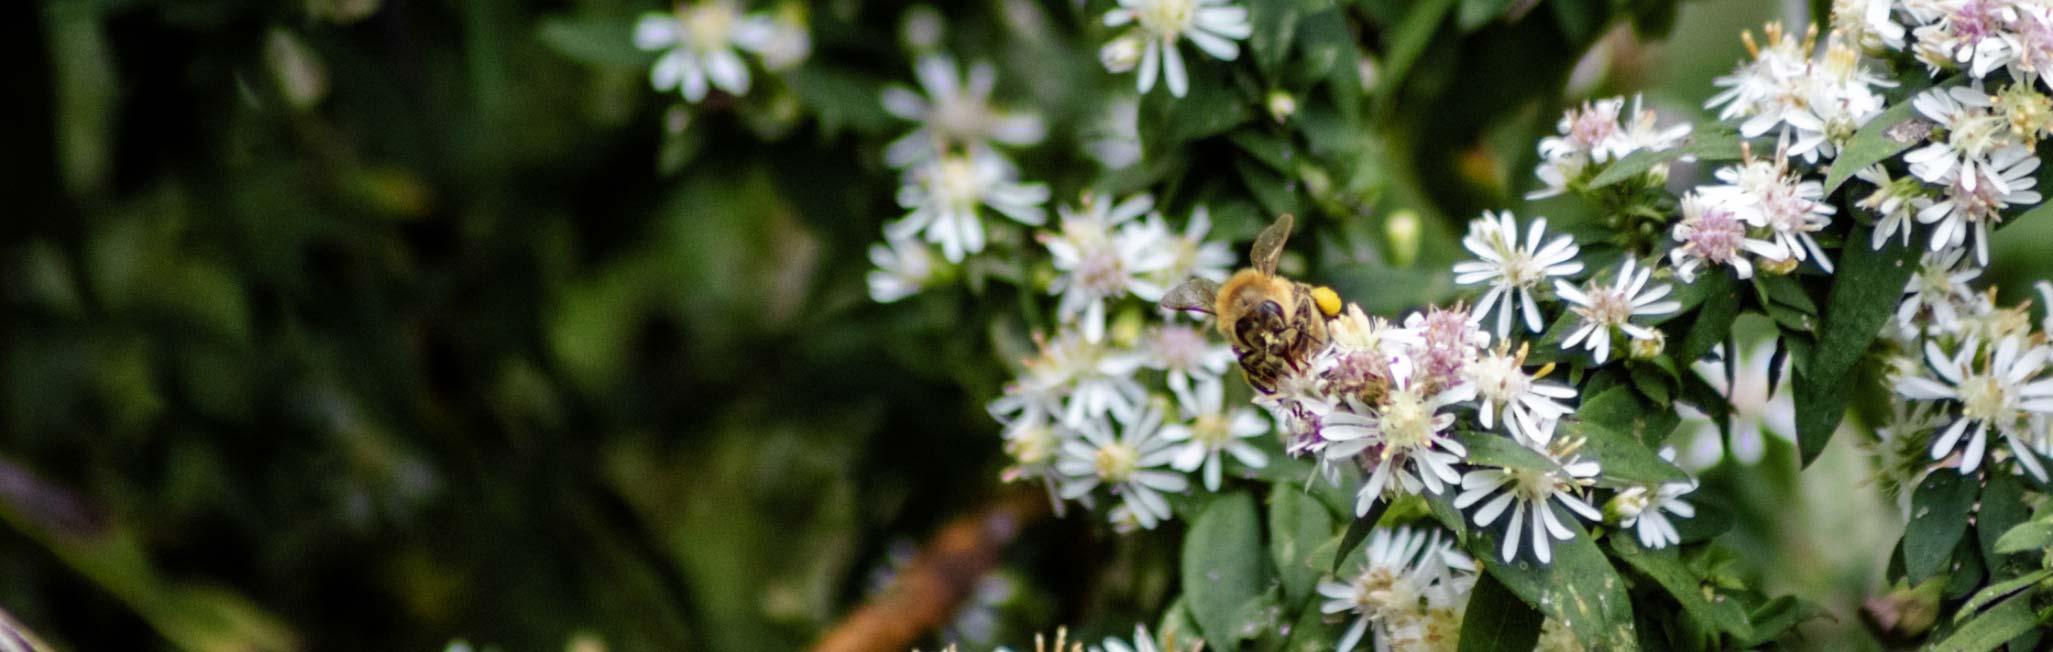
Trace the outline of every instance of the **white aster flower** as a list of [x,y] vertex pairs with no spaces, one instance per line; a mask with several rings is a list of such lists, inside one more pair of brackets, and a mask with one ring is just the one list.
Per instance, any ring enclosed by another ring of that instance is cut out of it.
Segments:
[[930,55],[919,58],[914,67],[925,95],[900,85],[886,86],[882,96],[883,108],[898,118],[919,123],[918,128],[886,145],[885,158],[892,167],[904,167],[924,162],[946,152],[988,148],[991,143],[1018,146],[1038,144],[1045,136],[1045,127],[1039,115],[1031,112],[1003,110],[992,105],[991,96],[996,84],[996,70],[989,62],[977,62],[968,69],[966,77],[959,77],[956,61],[945,55]]
[[1108,415],[1124,415],[1141,408],[1147,393],[1135,375],[1145,359],[1141,354],[1113,347],[1108,343],[1091,341],[1075,328],[1062,328],[1053,339],[1036,337],[1039,348],[1036,357],[1024,361],[1024,373],[1006,386],[1004,395],[987,406],[995,419],[1008,423],[1015,419],[1052,415],[1071,428]]
[[1485,429],[1494,429],[1500,420],[1508,433],[1521,443],[1533,448],[1544,448],[1551,440],[1555,424],[1575,409],[1560,401],[1573,402],[1577,395],[1575,388],[1541,379],[1554,369],[1550,363],[1531,375],[1524,370],[1524,360],[1528,352],[1527,345],[1521,344],[1516,353],[1510,352],[1506,341],[1494,351],[1483,354],[1465,370],[1468,384],[1476,388],[1479,421]]
[[1084,146],[1086,152],[1108,170],[1120,170],[1139,162],[1144,155],[1138,129],[1139,113],[1139,102],[1137,98],[1125,97],[1110,102],[1103,115],[1087,133],[1089,139]]
[[1119,6],[1104,15],[1104,24],[1109,27],[1136,26],[1105,46],[1099,55],[1109,72],[1120,73],[1139,67],[1137,89],[1143,94],[1152,89],[1158,72],[1162,75],[1171,94],[1182,98],[1188,91],[1188,79],[1183,58],[1179,50],[1179,40],[1186,39],[1214,58],[1227,61],[1235,60],[1240,52],[1236,41],[1248,38],[1253,33],[1247,9],[1224,0],[1119,0]]
[[940,245],[944,256],[950,263],[960,263],[967,255],[982,252],[986,241],[985,229],[980,217],[981,208],[987,207],[1020,223],[1037,226],[1045,221],[1044,208],[1050,193],[1044,184],[1019,182],[1012,167],[993,153],[963,155],[949,154],[909,171],[896,197],[900,206],[910,211],[908,216],[886,227],[887,238],[908,239],[922,233],[926,240]]
[[1963,67],[1972,76],[1979,79],[2010,63],[2017,56],[2011,45],[2015,38],[2006,32],[2017,16],[2016,3],[1994,0],[1953,0],[1922,5],[1936,13],[1935,17],[1913,30],[1914,50],[1933,72]]
[[890,303],[919,292],[936,278],[939,264],[927,247],[915,241],[887,239],[884,243],[872,244],[867,255],[876,268],[867,273],[866,280],[872,299],[880,303]]
[[[1036,478],[1042,482],[1055,512],[1059,517],[1065,510],[1065,504],[1060,497],[1059,474],[1054,472],[1054,464],[1062,443],[1078,436],[1077,431],[1052,422],[1048,412],[1021,413],[1005,422],[1002,434],[1004,450],[1013,462],[1001,472],[1001,479],[1009,483]],[[993,401],[992,411],[997,412],[997,401]]]
[[1745,258],[1748,253],[1770,260],[1788,259],[1789,255],[1783,247],[1774,243],[1749,237],[1745,220],[1725,202],[1693,192],[1682,197],[1680,207],[1683,218],[1672,230],[1672,236],[1680,244],[1669,251],[1669,257],[1677,276],[1686,283],[1694,282],[1699,266],[1730,266],[1741,280],[1751,278],[1754,266]]
[[1546,187],[1527,194],[1528,200],[1560,195],[1593,163],[1607,163],[1639,151],[1659,151],[1677,146],[1691,132],[1688,123],[1660,127],[1654,110],[1643,108],[1641,96],[1635,96],[1629,113],[1625,112],[1625,99],[1621,97],[1592,101],[1566,111],[1557,124],[1557,134],[1542,139],[1538,147],[1543,159],[1535,171]]
[[1582,272],[1583,264],[1575,259],[1579,249],[1568,235],[1560,235],[1544,243],[1546,218],[1535,218],[1522,244],[1514,217],[1509,211],[1493,213],[1486,211],[1482,218],[1472,221],[1462,245],[1480,259],[1454,264],[1457,284],[1470,285],[1488,282],[1490,288],[1477,303],[1473,317],[1479,321],[1493,311],[1497,316],[1495,331],[1498,338],[1509,337],[1513,313],[1520,314],[1527,329],[1538,333],[1545,328],[1533,292],[1550,278],[1570,276]]
[[2029,154],[2029,149],[2017,143],[2006,121],[1992,112],[1992,98],[1977,85],[1932,89],[1919,94],[1912,102],[1918,112],[1937,123],[1945,138],[1904,154],[1904,159],[1912,173],[1925,181],[1936,184],[1946,184],[1958,179],[1971,191],[1986,175],[1976,173],[1986,170],[2000,154],[2004,160],[2014,162]]
[[1981,268],[1961,265],[1966,253],[1964,249],[1953,249],[1942,252],[1929,252],[1923,255],[1919,267],[1904,287],[1904,298],[1895,315],[1896,325],[1904,338],[1913,339],[1922,334],[1938,335],[1959,330],[1961,312],[1975,305],[1978,296],[1967,284],[1981,275]]
[[1994,429],[2006,442],[2022,467],[2041,482],[2047,479],[2046,471],[2026,444],[2031,437],[2027,429],[2031,415],[2053,413],[2053,379],[2042,378],[2050,351],[2043,346],[2026,344],[2022,337],[2007,337],[1988,347],[1973,339],[1961,342],[1956,353],[1949,356],[1936,341],[1926,340],[1925,357],[1937,380],[1917,375],[1899,378],[1896,385],[1897,394],[1908,399],[1953,402],[1958,408],[1957,418],[1941,434],[1931,448],[1931,458],[1937,461],[1955,453],[1956,446],[1965,440],[1965,449],[1960,451],[1959,473],[1968,474],[1979,468],[1986,453],[1989,430]]
[[1173,442],[1161,436],[1162,413],[1150,406],[1130,416],[1131,423],[1121,423],[1116,435],[1113,421],[1101,418],[1088,420],[1081,426],[1082,437],[1063,442],[1055,468],[1063,477],[1061,494],[1064,499],[1083,498],[1101,485],[1110,487],[1140,526],[1148,530],[1173,516],[1161,492],[1181,493],[1188,489],[1187,478],[1180,473],[1158,469],[1170,464],[1176,454]]
[[1897,0],[1834,0],[1829,21],[1837,35],[1862,48],[1871,51],[1883,49],[1900,50],[1905,44],[1906,28],[1894,19],[1892,9]]
[[750,86],[750,72],[737,51],[761,52],[777,39],[779,27],[767,16],[744,15],[738,5],[730,0],[704,0],[689,6],[680,4],[674,13],[645,13],[636,24],[633,37],[635,46],[640,50],[664,52],[650,70],[651,85],[658,91],[678,90],[688,102],[697,102],[705,98],[711,85],[735,96],[746,95]]
[[[1669,518],[1670,514],[1682,518],[1695,517],[1695,508],[1681,498],[1698,488],[1698,482],[1693,480],[1631,487],[1620,491],[1608,506],[1617,515],[1619,527],[1634,530],[1641,545],[1650,549],[1658,549],[1681,543],[1681,536]],[[1664,449],[1661,456],[1672,461],[1674,457],[1674,449]]]
[[1177,323],[1167,323],[1155,329],[1143,344],[1146,367],[1166,372],[1166,383],[1180,404],[1193,405],[1208,386],[1217,387],[1222,386],[1222,376],[1237,361],[1230,345],[1208,338],[1208,330],[1200,326]]
[[1158,283],[1164,287],[1171,287],[1195,276],[1222,283],[1228,278],[1238,258],[1226,242],[1207,239],[1212,224],[1207,207],[1200,206],[1195,208],[1181,233],[1174,233],[1159,214],[1150,214],[1147,219],[1147,227],[1161,234],[1159,238],[1168,244],[1174,254],[1172,263],[1157,275]]
[[1912,235],[1914,215],[1932,205],[1933,201],[1925,187],[1913,177],[1893,178],[1885,168],[1878,164],[1856,172],[1856,177],[1876,186],[1875,191],[1859,201],[1858,206],[1878,216],[1871,238],[1871,248],[1878,250],[1894,235],[1900,234],[1902,243],[1908,247]]
[[1267,434],[1273,430],[1271,422],[1254,409],[1244,405],[1228,410],[1223,401],[1223,386],[1219,383],[1198,386],[1195,403],[1185,403],[1183,407],[1189,423],[1171,423],[1163,428],[1163,438],[1173,442],[1183,442],[1172,461],[1172,467],[1184,472],[1197,471],[1201,466],[1204,485],[1208,491],[1218,491],[1222,478],[1222,452],[1229,454],[1243,466],[1256,469],[1264,468],[1268,463],[1267,455],[1245,440]]
[[763,43],[759,53],[764,68],[772,72],[785,71],[795,68],[808,59],[812,51],[812,43],[804,5],[797,3],[784,3],[775,11],[770,23],[770,33]]
[[1333,462],[1357,457],[1370,474],[1357,494],[1356,515],[1364,515],[1385,492],[1394,490],[1413,495],[1425,491],[1438,493],[1461,478],[1452,465],[1462,461],[1467,451],[1448,431],[1455,421],[1454,414],[1441,412],[1446,407],[1475,397],[1475,387],[1463,384],[1427,395],[1425,384],[1415,382],[1406,366],[1394,368],[1389,390],[1378,406],[1353,405],[1353,412],[1336,411],[1326,415],[1320,434],[1326,443],[1321,456]]
[[1986,163],[1969,173],[1963,170],[1948,182],[1940,200],[1918,211],[1916,218],[1921,224],[1936,224],[1929,247],[1934,251],[1964,246],[1972,231],[1977,263],[1984,265],[1989,263],[1988,248],[1992,227],[2004,219],[2002,211],[2013,206],[2038,204],[2043,197],[2036,190],[2036,173],[2041,161],[2027,149],[2020,146],[2005,149],[1993,154]]
[[1396,529],[1375,528],[1363,548],[1365,560],[1359,571],[1345,581],[1326,581],[1317,587],[1324,600],[1319,610],[1326,615],[1353,613],[1356,617],[1335,648],[1336,652],[1348,652],[1356,648],[1375,625],[1377,649],[1385,649],[1392,625],[1421,616],[1425,610],[1454,608],[1456,599],[1464,602],[1473,580],[1474,563],[1441,538],[1441,533],[1401,527]]
[[[1927,454],[1931,434],[1948,425],[1951,416],[1936,408],[1939,403],[1924,401],[1891,401],[1892,417],[1887,423],[1875,429],[1876,440],[1862,444],[1876,458],[1874,478],[1879,489],[1898,506],[1900,513],[1907,521],[1911,513],[1911,488],[1922,482],[1932,467]],[[1908,362],[1912,365],[1921,364],[1913,360]]]
[[1581,290],[1564,281],[1556,280],[1556,292],[1573,305],[1569,308],[1583,321],[1562,343],[1564,350],[1572,350],[1580,345],[1592,352],[1597,363],[1601,364],[1608,359],[1613,331],[1621,332],[1633,339],[1648,340],[1658,336],[1658,332],[1649,327],[1632,323],[1631,317],[1665,315],[1680,309],[1679,301],[1665,300],[1672,287],[1664,283],[1649,287],[1648,282],[1653,270],[1649,268],[1638,268],[1635,260],[1627,259],[1609,286],[1593,280]]
[[2010,25],[2011,29],[2002,35],[2013,55],[2010,65],[2013,76],[2028,83],[2034,79],[2053,88],[2053,8],[2042,4],[2020,3],[2016,7],[2017,15]]
[[1050,285],[1049,293],[1060,296],[1057,315],[1066,322],[1082,315],[1087,338],[1102,339],[1107,301],[1131,295],[1150,302],[1159,300],[1166,289],[1151,279],[1175,263],[1175,253],[1155,230],[1131,222],[1154,208],[1152,195],[1141,194],[1115,204],[1103,198],[1086,194],[1079,209],[1059,208],[1060,232],[1052,234],[1043,233],[1040,238],[1051,254],[1053,267],[1061,273]]
[[1551,562],[1551,540],[1567,540],[1574,537],[1574,532],[1557,513],[1553,505],[1558,503],[1576,515],[1594,522],[1601,522],[1604,516],[1583,497],[1584,491],[1602,471],[1599,463],[1573,455],[1580,442],[1559,443],[1546,453],[1559,467],[1548,470],[1517,468],[1478,468],[1462,475],[1461,493],[1456,496],[1453,506],[1462,510],[1481,503],[1472,515],[1476,527],[1488,527],[1510,507],[1511,515],[1506,527],[1501,554],[1506,561],[1517,558],[1522,541],[1529,541],[1535,557],[1542,564]]
[[1804,179],[1800,171],[1792,169],[1788,164],[1786,147],[1779,145],[1773,159],[1754,158],[1750,154],[1741,165],[1724,167],[1715,174],[1725,185],[1698,187],[1696,191],[1711,200],[1721,202],[1745,218],[1750,226],[1768,229],[1767,240],[1789,255],[1781,261],[1814,261],[1826,272],[1833,272],[1833,264],[1812,235],[1829,226],[1837,209],[1825,199],[1822,182]]
[[1763,30],[1766,48],[1755,40],[1751,30],[1741,34],[1752,59],[1741,62],[1731,74],[1716,78],[1712,83],[1723,90],[1705,101],[1704,108],[1719,108],[1718,119],[1723,121],[1742,120],[1741,132],[1750,137],[1764,134],[1776,124],[1783,122],[1783,115],[1802,98],[1796,85],[1810,70],[1810,54],[1815,46],[1816,31],[1807,32],[1800,41],[1797,35],[1786,31],[1780,23],[1769,23]]

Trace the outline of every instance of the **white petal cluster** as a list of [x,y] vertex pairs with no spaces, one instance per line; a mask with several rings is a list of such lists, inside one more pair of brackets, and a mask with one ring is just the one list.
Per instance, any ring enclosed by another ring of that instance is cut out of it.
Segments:
[[662,53],[650,70],[650,84],[658,91],[678,91],[687,102],[700,102],[714,87],[736,97],[749,93],[752,73],[740,53],[758,54],[767,69],[780,70],[796,66],[810,53],[810,37],[803,23],[761,13],[745,13],[734,0],[706,0],[690,5],[680,4],[673,13],[645,13],[635,25],[632,41],[639,50]]
[[[1476,563],[1458,551],[1442,531],[1401,527],[1373,529],[1363,549],[1363,559],[1358,569],[1337,581],[1322,582],[1318,587],[1323,614],[1353,614],[1352,622],[1337,644],[1336,652],[1355,650],[1365,638],[1372,639],[1376,650],[1423,650],[1439,648],[1419,644],[1435,638],[1424,634],[1457,632],[1476,578]],[[1451,643],[1452,636],[1436,639]]]
[[889,165],[903,169],[951,152],[985,150],[995,145],[1028,146],[1040,143],[1045,137],[1045,124],[1036,112],[1004,110],[992,104],[992,95],[997,83],[996,67],[985,61],[971,65],[964,76],[951,56],[935,54],[921,57],[914,66],[923,93],[898,84],[885,87],[882,97],[883,108],[897,118],[917,123],[917,128],[887,145],[884,158]]
[[[1592,101],[1567,111],[1557,124],[1557,134],[1542,139],[1538,145],[1542,160],[1536,169],[1536,175],[1546,187],[1527,193],[1528,200],[1556,196],[1573,189],[1593,175],[1598,167],[1639,151],[1663,151],[1677,146],[1689,135],[1691,128],[1688,123],[1658,126],[1656,112],[1643,106],[1640,96],[1634,96],[1629,113],[1623,96]],[[1656,166],[1657,175],[1665,175],[1665,166]]]
[[1716,79],[1713,83],[1724,90],[1707,101],[1706,108],[1718,108],[1720,120],[1738,120],[1740,135],[1751,138],[1778,131],[1790,140],[1788,154],[1811,162],[1836,157],[1838,149],[1865,123],[1884,112],[1884,101],[1877,89],[1892,87],[1896,84],[1865,69],[1857,50],[1836,38],[1828,38],[1822,51],[1812,57],[1817,47],[1815,30],[1801,37],[1784,31],[1779,24],[1769,24],[1764,31],[1765,47],[1755,41],[1750,31],[1744,35],[1752,59],[1741,63],[1733,73]]
[[1229,0],[1119,0],[1118,6],[1104,15],[1103,22],[1107,27],[1129,27],[1100,50],[1100,60],[1107,70],[1116,74],[1138,70],[1137,90],[1144,94],[1152,89],[1159,74],[1172,96],[1183,97],[1188,93],[1189,79],[1180,45],[1185,39],[1209,56],[1224,61],[1234,61],[1239,55],[1238,41],[1247,39],[1253,31],[1247,8],[1234,4]]
[[1661,336],[1657,330],[1633,321],[1634,317],[1667,315],[1679,310],[1681,303],[1667,299],[1671,285],[1648,283],[1654,270],[1651,266],[1640,266],[1629,258],[1621,266],[1608,285],[1594,280],[1580,289],[1564,281],[1556,281],[1556,293],[1571,305],[1569,309],[1579,318],[1578,326],[1562,341],[1563,349],[1586,348],[1599,365],[1609,358],[1614,333],[1621,334],[1633,342],[1654,341]]
[[1582,273],[1583,264],[1574,259],[1580,250],[1569,236],[1561,235],[1546,241],[1546,220],[1538,217],[1532,221],[1523,243],[1513,215],[1508,211],[1493,213],[1486,211],[1482,217],[1471,222],[1462,244],[1479,259],[1454,265],[1456,283],[1462,285],[1488,284],[1489,288],[1477,302],[1475,317],[1479,320],[1492,313],[1496,314],[1495,333],[1498,338],[1509,337],[1513,315],[1517,314],[1528,331],[1538,333],[1544,328],[1534,294],[1546,286],[1545,281]]
[[988,240],[982,214],[986,208],[1023,225],[1041,225],[1046,219],[1044,207],[1050,193],[1046,185],[1019,181],[1016,167],[994,154],[982,152],[946,155],[908,171],[897,196],[898,204],[909,212],[904,218],[885,227],[885,236],[892,240],[907,240],[917,236],[940,247],[944,257],[951,263],[961,263],[968,255],[982,252]]

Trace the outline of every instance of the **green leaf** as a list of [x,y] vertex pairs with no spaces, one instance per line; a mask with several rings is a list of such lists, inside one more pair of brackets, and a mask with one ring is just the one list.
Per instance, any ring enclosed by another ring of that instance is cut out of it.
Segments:
[[1765,303],[1772,303],[1796,310],[1800,314],[1814,316],[1818,314],[1818,307],[1795,277],[1787,275],[1772,275],[1765,274],[1756,276],[1755,283]]
[[1990,585],[1978,592],[1959,609],[1955,616],[1956,623],[1965,619],[1992,603],[2013,594],[2053,575],[2053,569],[2041,569],[2024,575]]
[[1544,617],[1540,612],[1528,605],[1491,575],[1485,574],[1477,578],[1468,602],[1468,608],[1461,626],[1458,652],[1531,652],[1537,642]]
[[1518,443],[1508,436],[1487,432],[1463,430],[1457,433],[1456,438],[1467,450],[1467,462],[1477,465],[1524,469],[1551,472],[1559,470],[1559,465],[1544,455]]
[[1714,161],[1737,160],[1742,156],[1741,139],[1737,133],[1725,127],[1711,127],[1689,136],[1683,144],[1664,150],[1649,150],[1637,152],[1611,163],[1586,185],[1590,189],[1603,188],[1643,174],[1655,167],[1685,156],[1693,156],[1700,161]]
[[1236,629],[1243,606],[1260,595],[1263,583],[1263,564],[1259,517],[1254,499],[1245,492],[1235,492],[1213,500],[1193,524],[1184,541],[1180,574],[1190,612],[1212,648],[1233,650],[1237,641]]
[[1621,385],[1598,390],[1583,402],[1576,412],[1577,419],[1586,425],[1604,428],[1629,436],[1643,443],[1656,443],[1665,439],[1679,422],[1672,408],[1658,408],[1640,396],[1634,388]]
[[1902,540],[1906,575],[1911,584],[1916,585],[1948,569],[1948,563],[1967,526],[1968,511],[1975,501],[1979,486],[1972,476],[1965,476],[1947,469],[1931,472],[1915,489],[1912,495],[1912,517]]
[[1919,141],[1914,139],[1900,141],[1887,132],[1913,116],[1914,104],[1908,100],[1900,102],[1862,126],[1844,146],[1830,168],[1824,182],[1824,194],[1828,196],[1859,171],[1898,154]]
[[586,64],[625,68],[646,68],[657,59],[656,53],[642,51],[634,46],[633,38],[634,20],[630,18],[608,19],[593,19],[553,17],[539,21],[538,34],[542,42],[565,57]]
[[1863,356],[1898,305],[1904,287],[1915,270],[1916,250],[1892,239],[1880,252],[1864,245],[1870,241],[1871,228],[1857,225],[1849,234],[1819,324],[1817,344],[1804,368],[1797,373],[1796,400],[1799,451],[1802,463],[1806,467],[1820,455],[1844,415],[1848,388],[1844,386],[1855,363]]
[[1457,15],[1457,24],[1464,33],[1473,32],[1503,15],[1511,3],[1511,0],[1462,0]]
[[1357,302],[1368,314],[1394,314],[1403,310],[1438,303],[1453,296],[1456,289],[1452,282],[1452,276],[1443,270],[1380,267],[1364,264],[1343,264],[1328,268],[1317,280],[1331,287],[1342,296]]
[[2004,556],[1999,550],[2000,537],[2030,518],[2031,511],[2024,501],[2025,489],[2022,482],[2015,476],[2007,473],[1996,473],[1990,475],[1981,493],[1975,528],[1980,549],[1994,576],[1999,573],[2003,567]]
[[1740,641],[1736,649],[1752,649],[1781,637],[1799,624],[1812,619],[1826,616],[1827,612],[1813,603],[1789,596],[1779,596],[1752,610],[1748,615],[1753,632],[1752,636]]
[[2011,597],[1995,607],[1979,615],[1956,630],[1933,648],[1934,652],[1986,652],[2036,628],[2042,620],[2031,608],[2032,594],[2022,594]]
[[884,110],[878,98],[884,86],[882,79],[830,65],[816,64],[804,66],[788,73],[785,78],[801,103],[813,112],[823,131],[832,134],[844,129],[863,134],[881,133],[891,128],[897,120]]
[[[1548,507],[1575,533],[1569,541],[1551,540],[1552,563],[1539,564],[1523,542],[1518,559],[1507,561],[1501,557],[1501,538],[1505,526],[1503,520],[1488,528],[1470,529],[1466,547],[1484,564],[1485,570],[1524,602],[1541,610],[1546,616],[1559,620],[1589,649],[1628,651],[1638,649],[1631,604],[1622,579],[1574,516],[1549,503]],[[1444,523],[1460,524],[1461,514],[1452,507],[1453,492],[1426,496],[1436,517]]]
[[1449,10],[1453,6],[1454,0],[1421,0],[1411,3],[1411,10],[1383,36],[1387,45],[1377,93],[1379,100],[1386,101],[1393,97],[1402,85],[1409,70],[1432,41]]
[[1249,5],[1249,19],[1254,29],[1247,43],[1253,59],[1263,74],[1273,76],[1288,55],[1301,15],[1301,2],[1278,0],[1267,2],[1257,2]]
[[1295,607],[1302,604],[1312,592],[1321,576],[1321,566],[1311,560],[1313,550],[1333,537],[1333,518],[1323,505],[1291,484],[1283,483],[1275,486],[1270,493],[1269,531],[1271,559],[1279,572],[1284,591],[1285,604]]
[[2000,536],[1996,541],[1993,548],[1998,554],[2010,554],[2053,547],[2053,520],[2039,519],[2014,526]]
[[1289,634],[1289,639],[1282,648],[1283,652],[1332,652],[1335,648],[1342,632],[1342,628],[1348,624],[1344,621],[1328,622],[1319,608],[1305,608],[1299,610],[1299,615]]
[[1713,601],[1707,594],[1702,581],[1685,566],[1674,548],[1651,550],[1641,547],[1631,536],[1621,535],[1609,537],[1612,548],[1618,558],[1650,577],[1681,604],[1687,614],[1702,625],[1744,639],[1752,636],[1752,630],[1745,613],[1736,600],[1724,599]]
[[1601,425],[1587,423],[1563,422],[1555,436],[1581,437],[1585,439],[1583,451],[1593,456],[1602,464],[1602,479],[1624,485],[1646,485],[1689,481],[1688,474],[1660,456],[1637,438]]
[[1681,286],[1677,289],[1692,288],[1705,293],[1705,297],[1698,306],[1693,318],[1670,322],[1681,329],[1678,337],[1671,331],[1672,355],[1679,365],[1685,367],[1703,358],[1716,346],[1727,338],[1740,312],[1740,302],[1737,293],[1739,281],[1730,274],[1719,270],[1700,275],[1693,284]]

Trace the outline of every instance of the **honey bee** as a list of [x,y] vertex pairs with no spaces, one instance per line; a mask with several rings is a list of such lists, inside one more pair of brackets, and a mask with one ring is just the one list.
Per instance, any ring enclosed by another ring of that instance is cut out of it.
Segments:
[[1275,269],[1293,225],[1293,217],[1286,213],[1259,234],[1250,252],[1251,267],[1238,271],[1222,285],[1203,278],[1191,278],[1167,293],[1160,303],[1163,308],[1182,311],[1195,310],[1216,316],[1219,331],[1230,342],[1249,383],[1263,393],[1274,393],[1278,381],[1288,373],[1303,371],[1328,341],[1327,321],[1340,313],[1341,301],[1332,289],[1277,277]]

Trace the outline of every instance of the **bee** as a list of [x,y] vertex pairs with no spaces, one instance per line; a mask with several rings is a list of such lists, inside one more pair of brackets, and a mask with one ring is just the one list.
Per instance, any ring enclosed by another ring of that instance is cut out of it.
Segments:
[[1279,379],[1290,373],[1303,371],[1328,341],[1327,321],[1340,314],[1341,300],[1332,289],[1289,280],[1274,273],[1293,224],[1293,217],[1286,213],[1259,234],[1250,252],[1251,267],[1238,271],[1222,285],[1203,278],[1191,278],[1164,295],[1159,305],[1165,309],[1181,311],[1193,310],[1216,316],[1218,329],[1231,345],[1249,383],[1264,394],[1274,393]]

